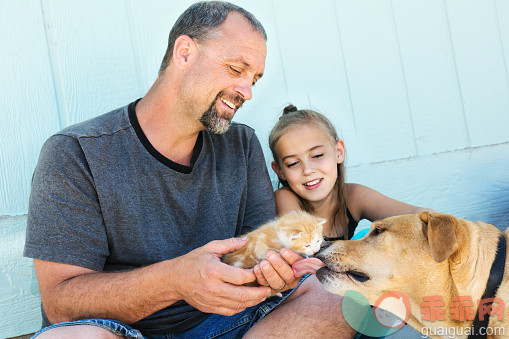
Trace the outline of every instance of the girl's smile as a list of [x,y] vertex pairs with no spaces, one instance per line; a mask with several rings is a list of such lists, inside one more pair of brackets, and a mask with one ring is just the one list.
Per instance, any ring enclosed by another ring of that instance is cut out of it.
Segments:
[[315,188],[319,187],[323,180],[324,179],[314,179],[316,180],[312,180],[303,184],[304,185],[306,189],[311,190],[315,189]]

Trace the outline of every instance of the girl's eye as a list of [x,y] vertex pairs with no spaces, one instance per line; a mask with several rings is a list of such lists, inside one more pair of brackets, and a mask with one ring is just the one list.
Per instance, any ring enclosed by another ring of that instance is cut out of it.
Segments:
[[298,162],[294,162],[287,165],[288,168],[289,166],[289,168],[294,166],[298,164]]
[[316,154],[318,155],[314,155],[311,157],[315,158],[319,158],[323,156],[323,154]]

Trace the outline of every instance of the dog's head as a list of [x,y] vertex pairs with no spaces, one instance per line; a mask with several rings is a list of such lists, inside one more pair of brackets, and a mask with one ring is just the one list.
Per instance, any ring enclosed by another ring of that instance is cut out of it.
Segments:
[[423,288],[422,284],[430,284],[427,275],[442,272],[447,275],[447,260],[457,251],[462,241],[462,229],[457,219],[450,215],[422,212],[424,213],[392,217],[373,223],[369,232],[364,238],[352,241],[337,241],[315,255],[327,265],[319,270],[315,275],[330,293],[343,294],[348,290],[356,290],[362,292],[372,301],[386,291],[399,290],[408,295],[416,292],[408,289]]

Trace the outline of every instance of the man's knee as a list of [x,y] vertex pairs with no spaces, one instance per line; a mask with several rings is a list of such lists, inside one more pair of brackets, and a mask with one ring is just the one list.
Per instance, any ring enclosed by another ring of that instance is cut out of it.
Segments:
[[246,334],[245,338],[278,337],[301,337],[324,338],[354,338],[355,332],[346,322],[342,314],[341,307],[342,297],[327,292],[314,276],[310,276],[279,306],[249,330]]
[[298,298],[302,297],[309,298],[316,301],[316,303],[321,304],[325,304],[330,305],[331,303],[336,307],[342,308],[341,307],[342,296],[337,295],[330,293],[324,289],[323,285],[318,281],[314,275],[312,275],[305,280],[294,292],[287,300],[289,301]]
[[312,278],[314,279],[309,279],[310,283],[309,287],[306,293],[309,299],[314,301],[319,309],[327,309],[327,312],[332,312],[336,313],[341,314],[342,301],[343,297],[339,295],[333,294],[325,290],[322,284],[321,285],[314,275]]
[[36,337],[38,339],[61,338],[68,338],[83,339],[87,338],[110,339],[117,339],[121,337],[110,331],[97,326],[89,325],[73,325],[69,326],[56,327],[43,332]]

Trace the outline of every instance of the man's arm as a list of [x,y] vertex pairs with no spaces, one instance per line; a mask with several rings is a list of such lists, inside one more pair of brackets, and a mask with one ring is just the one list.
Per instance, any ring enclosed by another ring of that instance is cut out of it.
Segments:
[[237,239],[229,239],[220,241],[213,241],[183,256],[126,272],[104,273],[77,266],[38,260],[34,261],[41,297],[46,314],[51,323],[89,318],[110,318],[119,320],[129,324],[136,322],[172,304],[178,300],[184,300],[189,304],[204,312],[226,315],[232,315],[259,303],[269,295],[270,289],[266,287],[255,287],[237,286],[255,280],[255,274],[250,270],[243,270],[221,263],[220,258],[223,254],[236,250],[245,244],[247,240]]

